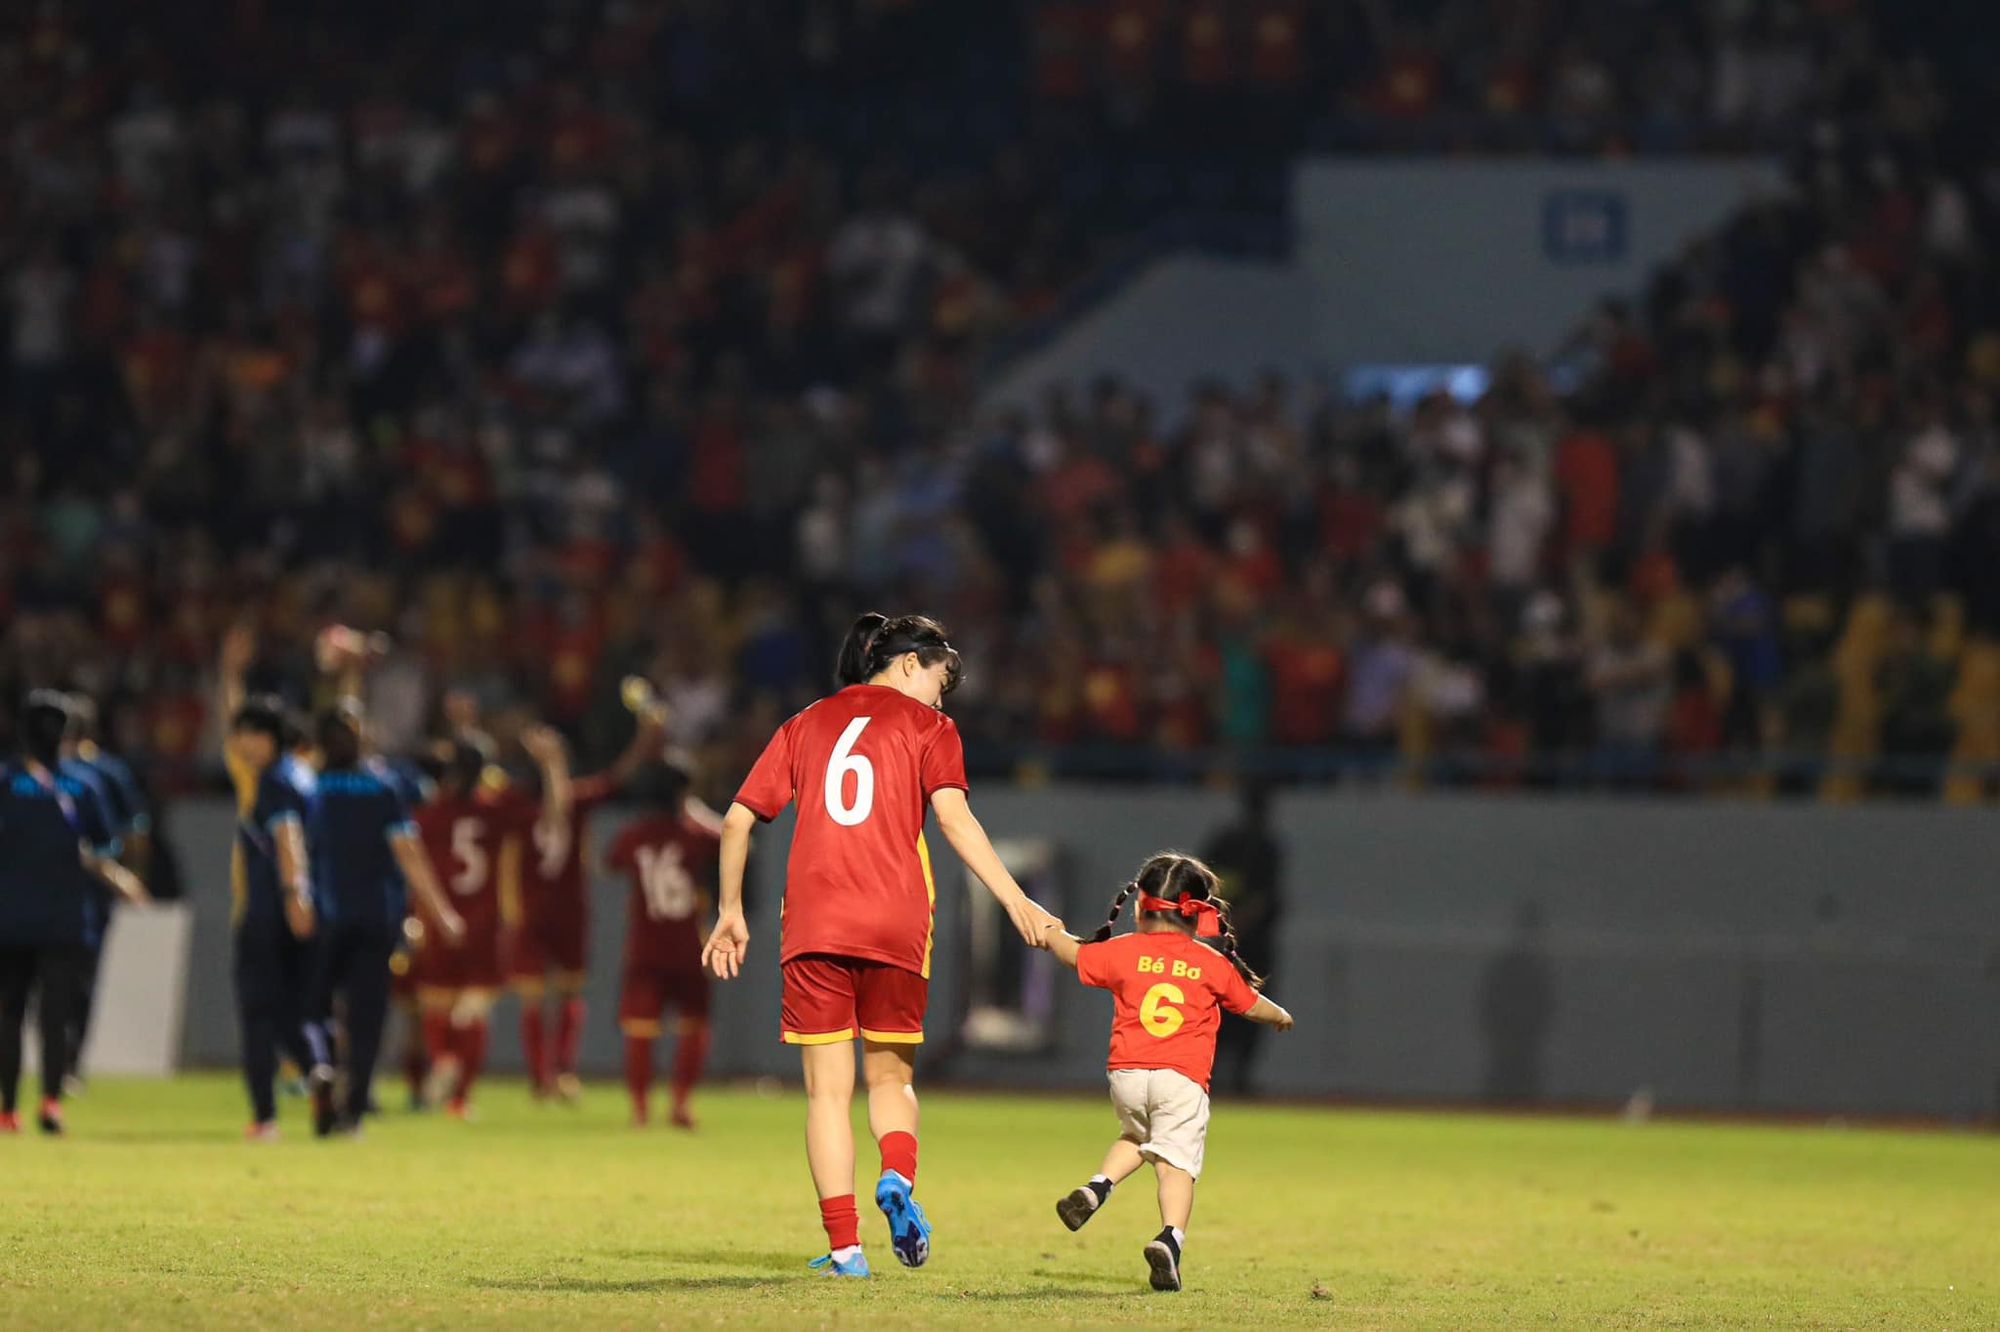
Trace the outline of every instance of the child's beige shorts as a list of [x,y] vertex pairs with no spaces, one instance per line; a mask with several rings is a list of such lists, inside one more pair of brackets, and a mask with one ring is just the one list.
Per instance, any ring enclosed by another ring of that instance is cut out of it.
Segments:
[[1122,1139],[1135,1143],[1145,1159],[1165,1162],[1198,1179],[1201,1172],[1210,1110],[1209,1094],[1185,1075],[1171,1070],[1118,1069],[1108,1072],[1111,1097],[1119,1118]]

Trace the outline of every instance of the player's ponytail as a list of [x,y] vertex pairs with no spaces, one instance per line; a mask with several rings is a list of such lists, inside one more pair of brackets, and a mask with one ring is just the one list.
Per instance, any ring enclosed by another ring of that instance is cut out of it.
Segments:
[[887,616],[874,612],[869,612],[857,617],[841,646],[836,665],[836,684],[841,687],[864,683],[874,674],[870,667],[873,646],[888,622]]
[[1114,899],[1108,912],[1106,922],[1095,931],[1091,937],[1090,942],[1103,942],[1109,939],[1127,901],[1139,887],[1137,880],[1124,885]]
[[1267,980],[1255,972],[1242,956],[1227,903],[1217,898],[1214,904],[1222,927],[1222,953],[1252,990],[1262,990]]
[[915,652],[921,665],[930,667],[942,662],[948,664],[943,693],[948,694],[961,682],[962,666],[958,652],[950,645],[942,625],[927,616],[907,615],[891,619],[874,611],[858,616],[843,642],[836,663],[836,687],[864,684],[887,669],[890,663],[906,653]]

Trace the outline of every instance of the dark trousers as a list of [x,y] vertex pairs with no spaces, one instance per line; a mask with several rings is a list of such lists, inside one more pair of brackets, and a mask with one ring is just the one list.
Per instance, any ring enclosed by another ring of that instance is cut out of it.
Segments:
[[39,946],[0,946],[0,1112],[12,1113],[17,1106],[22,1057],[22,1036],[29,993],[36,993],[42,1060],[42,1088],[45,1099],[60,1099],[63,1074],[69,1066],[68,1038],[75,998],[80,989],[87,950],[80,945],[47,945]]
[[[357,1123],[367,1111],[374,1068],[379,1054],[389,1005],[390,977],[389,962],[398,936],[388,927],[337,922],[322,927],[316,946],[316,976],[311,1013],[318,1024],[325,1050],[336,1049],[335,1034],[344,1035],[347,1082],[347,1116]],[[335,1020],[336,1002],[341,1016]]]
[[282,921],[246,919],[236,929],[233,973],[241,1033],[243,1072],[256,1123],[270,1122],[276,1118],[275,1085],[279,1054],[289,1057],[303,1072],[330,1060],[321,1031],[308,1018],[310,990],[314,980],[314,958],[310,944],[296,940]]
[[74,1005],[70,1017],[67,1044],[69,1059],[67,1073],[81,1075],[81,1059],[94,1010],[104,948],[107,944],[111,917],[107,911],[104,926],[97,941],[86,949],[80,971]]

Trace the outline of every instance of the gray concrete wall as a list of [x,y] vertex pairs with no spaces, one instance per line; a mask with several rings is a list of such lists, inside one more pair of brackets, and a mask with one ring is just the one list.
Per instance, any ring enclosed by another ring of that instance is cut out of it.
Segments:
[[[1541,1100],[1616,1103],[1645,1086],[1666,1106],[1994,1117],[2000,1097],[2000,899],[1988,869],[1997,826],[1989,812],[1885,804],[1850,808],[1608,800],[1341,794],[1293,796],[1278,803],[1289,907],[1271,993],[1299,1016],[1299,1031],[1267,1041],[1261,1080],[1273,1091],[1468,1100],[1484,1096],[1499,1063],[1502,1085],[1529,1084]],[[1066,914],[1078,928],[1098,921],[1112,891],[1145,855],[1163,845],[1196,846],[1229,816],[1228,802],[1209,793],[1065,786],[1030,792],[981,788],[975,806],[994,837],[1045,837],[1061,850]],[[1052,1049],[1023,1056],[951,1050],[947,1036],[962,995],[966,891],[962,871],[936,837],[939,944],[927,1058],[934,1072],[968,1080],[1055,1087],[1100,1085],[1109,999],[1059,977]],[[225,871],[231,814],[221,802],[184,804],[172,816],[191,881],[213,886],[198,898],[185,1053],[192,1064],[230,1064],[237,1055],[229,986]],[[720,1074],[793,1074],[793,1056],[777,1044],[776,911],[788,822],[763,835],[753,865],[753,955],[742,979],[718,989],[715,1067]],[[596,1072],[616,1068],[616,963],[623,913],[619,884],[594,884],[592,1011],[583,1059]],[[1548,1017],[1538,1034],[1492,1018],[1525,976],[1548,991]],[[502,1011],[496,1065],[519,1067],[510,1003]],[[1538,905],[1545,925],[1526,937],[1513,924],[1524,901]],[[617,824],[615,811],[592,825],[600,848]]]

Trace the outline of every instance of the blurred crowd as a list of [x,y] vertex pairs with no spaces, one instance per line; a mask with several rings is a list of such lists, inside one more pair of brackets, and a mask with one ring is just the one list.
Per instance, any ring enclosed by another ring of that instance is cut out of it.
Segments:
[[[624,743],[619,677],[649,674],[722,794],[785,712],[824,688],[838,634],[859,608],[926,611],[949,624],[970,668],[954,703],[975,767],[1193,777],[1219,762],[1321,776],[1416,760],[1437,781],[1706,785],[1702,759],[1828,754],[1842,725],[1875,727],[1850,749],[1941,757],[1958,746],[1959,645],[2000,626],[2000,509],[1992,395],[2000,386],[1993,268],[2000,167],[1928,61],[1884,46],[1856,4],[1486,2],[944,5],[940,0],[665,0],[416,6],[43,1],[0,18],[0,258],[6,360],[0,417],[0,687],[64,684],[105,697],[113,741],[169,793],[213,780],[212,655],[228,624],[255,623],[273,685],[310,679],[312,635],[335,620],[392,636],[367,685],[379,742],[405,750],[438,725],[447,693],[510,726],[543,715],[600,758]],[[1604,306],[1576,334],[1563,378],[1508,357],[1480,400],[1347,401],[1315,384],[1193,385],[1187,404],[1148,403],[1113,383],[1052,387],[1037,412],[987,418],[972,408],[993,348],[1048,314],[1123,241],[1072,168],[1138,136],[1218,152],[1214,123],[1289,152],[1315,114],[1448,128],[1468,108],[1592,127],[1573,148],[1635,147],[1631,125],[1675,123],[1678,144],[1740,144],[1760,126],[1797,149],[1799,194],[1754,207],[1660,272],[1642,301]],[[1853,667],[1835,651],[1861,606],[1889,605]]]

